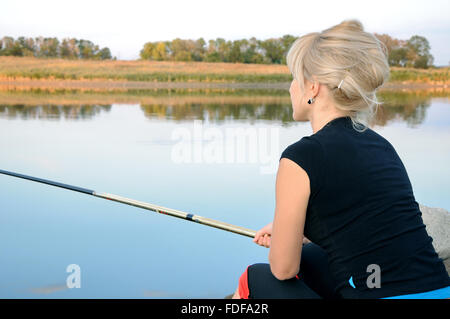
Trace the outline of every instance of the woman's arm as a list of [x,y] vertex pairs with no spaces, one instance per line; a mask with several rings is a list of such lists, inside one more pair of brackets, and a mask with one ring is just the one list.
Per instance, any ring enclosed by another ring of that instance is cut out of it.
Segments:
[[276,205],[270,241],[269,261],[272,273],[278,280],[286,280],[294,277],[299,273],[300,260],[303,238],[303,233],[307,207],[310,194],[310,185],[309,178],[305,170],[291,160],[283,157],[280,161],[276,182]]

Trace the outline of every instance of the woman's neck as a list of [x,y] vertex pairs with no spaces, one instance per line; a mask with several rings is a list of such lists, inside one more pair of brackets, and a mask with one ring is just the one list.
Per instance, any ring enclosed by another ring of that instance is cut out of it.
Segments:
[[330,112],[326,113],[314,113],[310,120],[312,129],[314,134],[318,132],[321,129],[328,123],[334,119],[336,118],[343,117],[347,116],[348,115],[342,112]]

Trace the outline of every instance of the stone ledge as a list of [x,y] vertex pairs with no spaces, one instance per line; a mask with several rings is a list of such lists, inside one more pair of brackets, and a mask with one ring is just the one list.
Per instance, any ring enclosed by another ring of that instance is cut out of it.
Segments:
[[447,271],[450,276],[450,213],[446,209],[429,207],[428,207],[419,203],[419,207],[422,213],[422,218],[429,236],[433,238],[433,245],[440,258],[442,259],[445,265]]

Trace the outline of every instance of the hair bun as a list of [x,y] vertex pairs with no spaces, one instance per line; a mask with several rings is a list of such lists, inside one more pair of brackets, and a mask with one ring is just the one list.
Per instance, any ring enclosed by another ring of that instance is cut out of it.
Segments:
[[330,91],[337,108],[349,114],[354,122],[369,122],[375,115],[378,107],[381,103],[376,96],[376,90],[388,80],[390,72],[388,61],[384,44],[373,34],[365,31],[361,22],[356,19],[348,19],[319,33],[313,32],[298,38],[292,45],[286,57],[287,64],[294,77],[300,84],[300,88],[304,91],[305,80],[318,82],[326,86]]
[[364,31],[364,28],[362,24],[359,20],[355,19],[351,19],[349,20],[345,20],[339,24],[334,27],[337,29],[348,29],[354,31]]

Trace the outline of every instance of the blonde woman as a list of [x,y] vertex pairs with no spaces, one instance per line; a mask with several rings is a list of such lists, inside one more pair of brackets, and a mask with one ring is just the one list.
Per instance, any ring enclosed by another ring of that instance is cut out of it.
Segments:
[[294,78],[290,88],[294,121],[310,121],[313,132],[288,147],[281,155],[276,182],[276,207],[273,221],[257,232],[253,242],[269,248],[269,264],[251,264],[241,276],[233,298],[450,298],[450,280],[443,264],[432,246],[432,240],[426,232],[407,172],[393,146],[384,138],[368,127],[379,105],[376,95],[377,90],[389,77],[386,49],[374,35],[365,31],[359,20],[348,20],[319,33],[311,33],[301,37],[294,42],[287,55],[287,64]]

